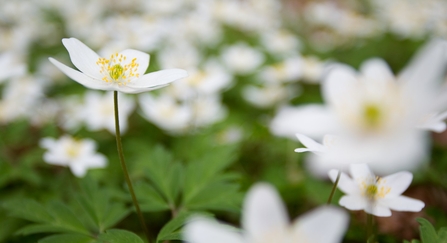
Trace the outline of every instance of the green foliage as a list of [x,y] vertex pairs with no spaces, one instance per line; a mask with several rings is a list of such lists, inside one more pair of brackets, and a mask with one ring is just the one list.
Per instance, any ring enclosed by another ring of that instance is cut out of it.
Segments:
[[427,220],[423,218],[418,218],[417,221],[419,222],[420,226],[420,231],[422,242],[423,243],[430,243],[434,242],[439,243],[447,243],[447,227],[440,228],[438,232],[436,232],[436,231],[431,223]]
[[194,215],[196,213],[188,212],[184,212],[179,215],[170,221],[162,228],[157,237],[156,242],[162,241],[175,240],[182,240],[181,233],[179,230],[186,222],[190,216]]
[[[224,171],[237,159],[237,152],[235,146],[215,146],[210,143],[205,144],[202,142],[208,140],[197,140],[189,141],[188,149],[175,154],[183,155],[186,161],[182,163],[176,160],[171,152],[161,146],[157,146],[148,151],[148,156],[138,161],[133,169],[135,173],[143,171],[143,179],[138,182],[135,187],[136,192],[141,203],[142,210],[146,212],[162,211],[171,210],[174,214],[181,211],[214,210],[238,211],[238,206],[241,200],[242,196],[239,190],[239,185],[235,182],[238,177],[237,173],[229,173]],[[177,149],[183,150],[183,146],[177,145]],[[197,153],[190,153],[194,151]]]
[[[43,239],[38,242],[110,242],[106,240],[111,237],[106,234],[113,234],[122,235],[123,240],[127,237],[131,240],[133,236],[128,232],[112,231],[105,231],[119,222],[129,213],[129,209],[125,207],[124,203],[113,200],[111,192],[99,187],[96,182],[87,177],[80,181],[80,191],[78,196],[68,204],[58,200],[53,200],[43,204],[29,198],[12,199],[5,202],[3,206],[12,216],[33,222],[34,223],[26,225],[15,233],[24,235],[40,233],[57,233]],[[96,238],[103,241],[92,241]],[[128,242],[126,241],[115,241],[118,242]]]

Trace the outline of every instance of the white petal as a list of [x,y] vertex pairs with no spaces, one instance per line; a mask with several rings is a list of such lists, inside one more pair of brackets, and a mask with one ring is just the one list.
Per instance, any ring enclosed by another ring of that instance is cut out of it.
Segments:
[[360,68],[361,73],[363,77],[367,79],[367,82],[376,82],[387,83],[394,80],[394,76],[387,63],[381,59],[375,58],[367,61],[362,64]]
[[78,163],[78,161],[71,161],[73,162],[69,164],[69,166],[73,174],[77,177],[84,177],[87,171],[87,167],[83,164],[82,163]]
[[328,206],[324,206],[305,214],[297,219],[296,223],[294,223],[293,228],[295,239],[299,239],[304,242],[321,243],[337,243],[341,241],[348,226],[349,218],[348,214],[343,210],[339,208]]
[[200,217],[196,217],[189,220],[183,230],[183,239],[191,243],[242,243],[244,242],[241,235],[233,231],[228,227],[224,226],[205,218]]
[[350,97],[357,93],[357,89],[358,81],[356,75],[356,71],[352,68],[346,65],[338,64],[332,66],[327,76],[323,81],[322,86],[323,95],[326,102],[330,105],[336,105]]
[[322,105],[304,105],[306,106],[294,107],[284,107],[279,110],[270,124],[270,129],[273,134],[284,137],[293,138],[296,133],[301,133],[316,139],[323,137],[323,135],[330,133],[334,133],[334,131],[338,129],[338,125],[332,112],[326,107]]
[[370,167],[366,164],[351,164],[350,167],[350,172],[351,176],[356,182],[360,182],[363,181],[368,178],[375,178],[375,176],[369,168]]
[[[350,195],[359,193],[359,188],[356,182],[355,182],[349,177],[345,174],[346,173],[341,172],[340,178],[337,186],[340,190],[346,194]],[[328,172],[330,180],[335,183],[339,170],[332,170]]]
[[64,38],[62,41],[64,45],[69,53],[71,61],[80,71],[89,76],[93,78],[100,79],[103,77],[100,73],[100,67],[96,63],[100,57],[96,53],[84,44],[78,40],[74,38]]
[[187,77],[188,75],[186,71],[182,69],[167,69],[165,70],[161,70],[156,72],[152,72],[144,75],[138,79],[131,82],[127,84],[128,87],[136,89],[147,88],[149,88],[153,89],[157,87],[168,85],[170,83],[179,79]]
[[47,137],[42,139],[41,139],[39,144],[42,148],[51,149],[57,144],[55,139]]
[[268,184],[262,183],[258,183],[251,188],[246,197],[244,203],[242,219],[242,224],[243,228],[247,233],[250,238],[255,240],[262,236],[267,232],[286,228],[289,222],[285,208],[276,190]]
[[67,66],[52,58],[48,59],[58,68],[69,77],[75,81],[88,88],[102,90],[114,90],[113,86],[112,86],[101,80],[94,79],[78,71]]
[[382,183],[383,181],[384,185],[390,188],[390,192],[386,195],[392,196],[396,196],[400,195],[410,186],[413,176],[410,172],[409,172],[403,171],[405,172],[399,172],[382,178]]
[[350,210],[361,210],[366,208],[367,206],[367,199],[360,195],[346,195],[342,197],[339,202],[339,205],[345,207]]
[[387,207],[379,204],[375,204],[375,205],[371,207],[367,207],[365,208],[365,212],[366,212],[373,215],[381,217],[388,217],[392,215],[391,210]]
[[444,74],[447,57],[446,55],[447,51],[447,42],[439,39],[435,39],[431,41],[418,51],[417,55],[413,58],[410,64],[404,69],[399,76],[399,80],[406,83],[409,85],[417,87],[426,86],[440,81]]
[[122,64],[125,65],[132,62],[133,59],[136,58],[136,63],[140,64],[139,65],[136,72],[141,76],[145,73],[149,65],[150,57],[148,54],[137,50],[129,49],[127,49],[119,53],[125,56],[126,56],[126,60],[122,61]]
[[302,134],[296,134],[296,135],[299,140],[306,148],[307,149],[304,149],[300,148],[295,150],[295,152],[303,152],[308,151],[320,153],[323,153],[327,151],[327,148],[323,145],[306,136]]
[[388,207],[393,210],[398,211],[404,211],[417,212],[421,211],[424,207],[426,205],[422,201],[404,196],[398,196],[398,197],[382,199],[380,203],[387,206]]

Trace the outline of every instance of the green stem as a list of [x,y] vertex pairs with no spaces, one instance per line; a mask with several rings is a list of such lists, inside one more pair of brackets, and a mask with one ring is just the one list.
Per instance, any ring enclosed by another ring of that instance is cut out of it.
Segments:
[[127,185],[129,189],[132,199],[134,205],[138,215],[140,222],[142,226],[148,242],[150,242],[149,233],[148,231],[141,211],[134,191],[130,178],[125,161],[124,156],[121,140],[119,121],[118,104],[118,92],[114,90],[114,102],[115,122],[116,140],[118,153],[119,155],[121,165]]
[[339,170],[335,181],[329,197],[327,203],[329,205],[330,205],[334,194],[337,187],[338,183],[340,179],[341,173],[341,171]]
[[373,237],[374,237],[373,232],[373,215],[368,213],[367,213],[367,242],[374,242]]

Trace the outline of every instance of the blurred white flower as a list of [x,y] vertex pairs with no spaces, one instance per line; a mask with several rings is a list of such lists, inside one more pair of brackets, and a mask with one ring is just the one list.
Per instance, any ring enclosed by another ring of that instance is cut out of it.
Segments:
[[227,47],[222,50],[222,59],[226,67],[231,71],[236,74],[246,75],[252,72],[261,65],[264,61],[264,55],[258,50],[249,46],[244,43],[240,42],[228,47]]
[[279,196],[274,188],[267,184],[259,183],[252,187],[245,198],[241,222],[243,231],[240,233],[229,227],[205,218],[199,217],[192,218],[187,224],[183,232],[185,240],[192,243],[267,243],[276,242],[280,243],[295,242],[334,243],[341,242],[348,223],[348,214],[338,208],[327,206],[318,208],[296,219],[294,223],[290,225],[286,210]]
[[[406,171],[400,172],[381,178],[374,175],[366,164],[352,164],[350,167],[350,173],[352,178],[348,177],[345,173],[341,173],[338,184],[338,188],[346,194],[340,199],[339,204],[344,207],[350,210],[363,210],[368,213],[377,216],[384,217],[391,216],[391,210],[417,212],[421,211],[425,205],[422,201],[400,195],[410,186],[413,177],[411,173]],[[331,170],[328,174],[333,183],[336,179],[338,172],[337,170]]]
[[220,96],[216,94],[214,95],[204,95],[200,96],[195,99],[191,100],[189,105],[191,106],[192,112],[192,122],[193,126],[197,127],[201,127],[208,126],[221,120],[226,117],[227,113],[227,109],[223,106],[220,100]]
[[96,145],[94,141],[89,139],[77,140],[68,135],[64,135],[58,139],[50,138],[43,138],[40,143],[40,146],[48,150],[43,156],[46,163],[55,165],[68,166],[74,175],[78,177],[83,177],[89,168],[104,168],[107,164],[107,160],[105,156],[96,152]]
[[295,54],[301,48],[301,44],[298,38],[294,35],[288,31],[284,29],[274,29],[274,30],[263,32],[261,34],[261,41],[264,47],[266,47],[269,52],[275,55],[280,56],[289,56]]
[[0,67],[2,67],[1,71],[0,72],[0,83],[9,78],[22,75],[25,74],[26,70],[26,64],[22,61],[21,61],[19,57],[15,55],[11,52],[0,53]]
[[100,57],[88,47],[78,40],[74,38],[64,38],[62,42],[70,54],[70,58],[73,63],[81,72],[80,72],[65,65],[52,58],[49,59],[52,63],[68,76],[72,79],[88,88],[102,90],[113,90],[128,93],[139,93],[163,87],[176,80],[187,76],[186,71],[181,69],[170,69],[144,74],[149,64],[149,55],[140,51],[129,49],[113,54],[109,59]]
[[271,131],[276,135],[289,137],[293,134],[300,133],[319,140],[326,134],[333,134],[341,138],[343,142],[337,148],[337,153],[330,153],[335,156],[309,156],[308,167],[316,174],[325,175],[330,168],[338,168],[339,164],[366,162],[376,173],[385,174],[403,170],[409,170],[417,168],[426,158],[428,151],[428,143],[425,132],[421,129],[441,131],[446,128],[440,122],[446,115],[435,115],[447,108],[439,81],[443,79],[446,61],[445,53],[446,43],[442,41],[433,41],[426,46],[413,61],[399,76],[395,77],[385,62],[379,59],[373,59],[366,62],[360,67],[360,74],[347,65],[334,65],[322,84],[322,92],[327,105],[308,105],[294,108],[290,107],[282,108],[271,123]]
[[177,102],[174,98],[168,95],[162,95],[155,97],[149,94],[140,94],[139,97],[139,104],[142,110],[142,116],[149,121],[154,123],[157,126],[171,133],[180,133],[186,130],[190,125],[192,114],[191,108],[185,104],[181,104]]
[[[89,130],[96,131],[102,129],[107,129],[110,133],[115,134],[114,106],[113,99],[113,92],[108,92],[102,95],[100,92],[88,91],[85,96],[84,107],[82,111],[83,113],[83,118]],[[123,134],[127,129],[127,124],[128,118],[134,109],[135,103],[133,99],[123,94],[119,94],[119,110],[120,130]]]
[[270,66],[266,66],[259,74],[261,79],[267,82],[275,83],[282,82],[294,82],[298,81],[301,77],[304,71],[303,61],[300,56],[295,55],[284,60],[283,61]]
[[250,103],[255,106],[261,108],[268,108],[288,101],[290,97],[296,96],[300,94],[300,90],[293,89],[289,87],[286,87],[280,84],[268,84],[268,83],[261,87],[252,85],[248,85],[242,90],[243,98]]

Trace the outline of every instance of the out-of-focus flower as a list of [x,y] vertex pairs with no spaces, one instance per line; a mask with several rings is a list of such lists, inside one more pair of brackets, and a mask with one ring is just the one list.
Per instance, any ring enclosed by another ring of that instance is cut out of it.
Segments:
[[40,146],[48,150],[43,156],[46,163],[55,165],[68,166],[74,175],[78,177],[83,177],[89,168],[104,168],[107,164],[107,160],[105,156],[96,152],[96,145],[94,141],[89,139],[77,140],[68,135],[65,135],[58,139],[50,138],[43,138],[40,143]]
[[[106,128],[110,133],[115,134],[115,129],[113,96],[113,92],[109,92],[103,95],[98,92],[91,91],[86,94],[85,99],[84,106],[85,106],[81,112],[83,112],[83,119],[86,124],[88,129],[94,131]],[[123,134],[127,129],[127,121],[135,106],[135,103],[133,99],[124,95],[120,95],[119,99],[120,99],[119,110],[120,130]]]
[[192,218],[187,224],[184,230],[184,239],[189,242],[194,243],[259,243],[276,242],[280,243],[295,242],[332,243],[340,242],[347,227],[348,217],[346,213],[340,209],[328,206],[316,209],[300,217],[291,225],[289,225],[289,220],[284,206],[279,196],[274,188],[267,184],[260,183],[254,186],[247,194],[244,204],[242,220],[243,233],[239,233],[226,226],[201,217]]
[[67,66],[52,58],[49,59],[52,63],[68,76],[72,79],[88,88],[102,90],[113,90],[128,93],[139,93],[163,87],[176,80],[187,76],[186,71],[181,69],[170,69],[144,74],[149,64],[149,55],[140,51],[129,49],[111,55],[109,59],[100,57],[88,47],[78,40],[74,38],[65,38],[62,41],[70,55],[70,58],[73,63],[81,72]]
[[172,133],[179,133],[186,130],[190,125],[192,113],[191,109],[185,104],[181,104],[177,103],[175,99],[170,96],[166,95],[162,95],[158,97],[154,97],[149,94],[143,94],[139,96],[139,104],[142,110],[143,117],[152,122],[163,129],[168,131]]
[[246,75],[252,72],[261,65],[264,61],[264,55],[259,51],[251,47],[244,43],[241,42],[225,48],[224,48],[222,52],[222,59],[227,68],[236,74]]
[[440,119],[444,118],[444,114],[436,115],[447,108],[445,104],[439,81],[442,81],[447,59],[445,55],[446,45],[444,41],[437,40],[428,44],[416,58],[399,76],[395,77],[385,62],[379,59],[373,59],[366,62],[360,67],[360,74],[347,65],[334,65],[322,84],[322,93],[328,105],[308,105],[294,108],[288,107],[281,109],[271,124],[271,129],[274,134],[282,136],[290,136],[296,133],[300,133],[319,140],[326,134],[332,134],[340,137],[343,142],[337,145],[337,153],[330,153],[331,156],[320,156],[310,155],[308,163],[308,167],[316,174],[324,176],[330,168],[339,168],[339,164],[364,162],[369,164],[374,171],[379,174],[385,174],[403,170],[409,170],[417,168],[425,159],[428,153],[426,133],[421,129],[441,131],[444,127],[440,123]]
[[[340,190],[347,194],[340,199],[339,204],[344,207],[350,210],[363,210],[368,213],[376,216],[385,217],[391,216],[391,210],[417,212],[421,211],[425,205],[422,201],[400,195],[410,186],[412,179],[412,174],[406,171],[400,172],[381,178],[374,175],[366,164],[350,164],[350,173],[352,178],[348,177],[345,173],[341,173],[338,185]],[[332,181],[335,181],[338,173],[338,170],[331,170],[328,175]]]
[[26,66],[23,62],[19,60],[19,58],[12,53],[10,52],[0,53],[0,67],[2,67],[1,71],[0,72],[0,82],[1,82],[11,77],[22,75],[24,74],[26,70]]

